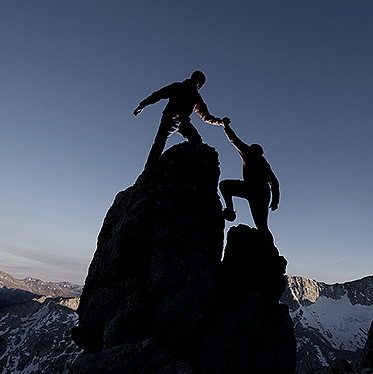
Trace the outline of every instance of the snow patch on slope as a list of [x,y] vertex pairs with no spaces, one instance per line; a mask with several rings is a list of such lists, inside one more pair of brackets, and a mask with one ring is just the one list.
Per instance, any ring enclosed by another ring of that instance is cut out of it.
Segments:
[[293,320],[299,321],[305,328],[318,330],[327,341],[329,341],[333,348],[354,351],[359,348],[363,348],[366,340],[368,330],[373,317],[373,306],[361,305],[358,304],[352,305],[346,294],[341,299],[337,300],[321,296],[315,302],[309,306],[300,305],[300,308],[290,314]]

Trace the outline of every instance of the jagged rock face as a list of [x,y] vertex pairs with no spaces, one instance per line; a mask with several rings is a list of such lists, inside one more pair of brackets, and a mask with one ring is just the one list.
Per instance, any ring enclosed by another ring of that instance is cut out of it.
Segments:
[[98,240],[97,249],[89,269],[79,309],[79,329],[75,330],[75,339],[86,351],[95,351],[130,341],[137,341],[154,336],[171,344],[190,334],[200,324],[213,295],[213,275],[219,265],[223,248],[223,235],[224,221],[221,215],[221,205],[217,190],[219,174],[217,151],[207,145],[193,146],[188,143],[183,143],[166,151],[156,166],[143,172],[135,184],[118,194],[104,221]]
[[133,344],[123,344],[103,351],[98,353],[83,355],[75,364],[68,374],[121,374],[125,373],[132,374],[138,374],[142,373],[153,374],[194,374],[187,364],[176,360],[164,349],[160,348],[152,339]]
[[319,298],[320,294],[320,287],[319,283],[315,280],[302,277],[298,276],[289,277],[287,279],[287,292],[283,294],[282,299],[290,308],[292,311],[298,309],[300,305],[308,306],[315,302]]
[[279,304],[279,300],[285,288],[285,272],[287,262],[284,257],[280,256],[276,247],[266,242],[256,230],[244,225],[231,228],[228,232],[224,258],[219,272],[217,313],[213,317],[216,321],[208,337],[202,364],[208,373],[221,374],[259,373],[284,374],[294,372],[296,351],[295,340],[292,322],[286,305]]
[[[237,292],[241,295],[243,286],[248,291],[257,291],[263,296],[266,303],[278,302],[284,292],[286,284],[286,279],[285,275],[287,262],[285,258],[279,255],[278,249],[271,243],[268,242],[257,230],[241,224],[236,227],[232,227],[227,234],[227,243],[220,273],[222,274],[227,273],[227,278],[223,281],[230,286],[230,292]],[[268,274],[264,278],[263,274]]]
[[[87,352],[75,362],[70,373],[101,373],[109,364],[111,373],[207,373],[214,374],[255,373],[292,374],[295,366],[295,338],[287,307],[278,303],[284,289],[286,261],[272,244],[268,244],[254,229],[241,225],[230,230],[223,262],[224,223],[221,204],[217,191],[220,170],[216,151],[209,146],[184,143],[167,150],[156,165],[142,174],[133,186],[118,194],[106,217],[98,239],[97,250],[91,263],[78,310],[79,326],[73,329],[73,339]],[[93,367],[87,362],[98,362]],[[263,282],[263,274],[268,275]]]

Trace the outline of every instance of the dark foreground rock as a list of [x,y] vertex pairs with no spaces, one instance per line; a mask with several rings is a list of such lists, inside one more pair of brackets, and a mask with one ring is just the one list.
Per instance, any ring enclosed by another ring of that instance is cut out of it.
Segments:
[[257,230],[244,225],[230,228],[228,234],[225,255],[220,268],[218,288],[218,308],[214,310],[212,320],[216,321],[212,328],[206,346],[202,365],[210,373],[293,373],[295,366],[295,340],[292,322],[286,305],[279,304],[279,300],[285,288],[285,277],[286,261],[272,244],[268,244],[259,234]]
[[172,374],[193,374],[192,370],[184,363],[175,360],[166,350],[161,348],[153,340],[149,339],[135,344],[123,344],[103,351],[98,353],[83,355],[75,364],[73,368],[70,372],[72,374],[84,374],[133,373]]
[[90,267],[78,310],[79,324],[73,331],[73,340],[86,351],[75,363],[69,373],[212,373],[216,374],[253,373],[293,373],[295,365],[295,342],[291,319],[286,306],[278,303],[284,289],[286,261],[272,244],[268,244],[255,229],[240,225],[229,230],[224,259],[221,263],[224,238],[224,221],[221,214],[222,208],[217,190],[220,171],[217,152],[209,146],[184,143],[167,150],[156,165],[142,174],[134,185],[119,193],[107,214],[98,239],[97,249]]

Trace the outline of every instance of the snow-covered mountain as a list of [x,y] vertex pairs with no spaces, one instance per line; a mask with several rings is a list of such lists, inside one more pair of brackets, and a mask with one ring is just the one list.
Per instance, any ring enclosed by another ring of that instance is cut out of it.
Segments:
[[0,374],[11,374],[66,373],[71,363],[81,351],[71,339],[71,330],[77,319],[77,315],[75,311],[78,307],[82,286],[65,282],[59,283],[46,282],[38,279],[29,277],[22,280],[19,280],[0,270]]
[[[55,297],[55,292],[61,292],[58,287],[75,292],[73,295],[80,294],[81,286],[57,284],[27,278],[20,281],[0,271],[0,298],[2,289],[12,305],[11,294],[16,295],[17,304],[0,310],[0,374],[34,374],[43,373],[66,374],[72,362],[82,352],[71,339],[70,332],[77,320],[76,309],[80,299],[76,297]],[[319,373],[337,358],[343,358],[355,363],[366,341],[368,329],[373,319],[373,276],[346,283],[330,285],[301,277],[288,277],[286,289],[281,301],[289,306],[291,316],[293,320],[297,342],[297,374]],[[26,292],[26,302],[20,303],[18,291]],[[34,292],[43,292],[49,296],[35,296]]]
[[331,364],[334,359],[341,357],[353,363],[357,358],[366,341],[370,324],[373,319],[373,275],[355,281],[331,285],[297,276],[287,277],[288,286],[281,300],[289,306],[291,316],[293,320],[297,342],[297,373],[304,374],[321,369]]
[[59,374],[66,373],[72,362],[81,351],[71,339],[71,330],[77,319],[76,309],[79,302],[79,298],[52,298],[44,296],[22,304],[14,305],[0,311],[0,374],[29,374],[48,373]]

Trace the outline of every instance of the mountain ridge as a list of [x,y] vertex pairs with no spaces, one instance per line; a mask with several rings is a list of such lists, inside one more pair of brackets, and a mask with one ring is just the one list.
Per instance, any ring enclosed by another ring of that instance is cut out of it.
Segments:
[[373,304],[373,275],[369,275],[355,280],[328,284],[324,282],[300,276],[291,276],[287,275],[287,280],[289,287],[292,291],[294,299],[305,305],[309,302],[314,303],[319,297],[323,296],[335,299],[340,299],[346,294],[352,304],[371,305]]
[[5,272],[0,270],[0,310],[11,306],[15,304],[23,303],[42,296],[58,297],[73,298],[80,297],[83,287],[83,286],[67,282],[50,282],[31,277],[27,277],[23,279],[18,279]]
[[287,276],[287,286],[282,296],[281,301],[289,306],[290,314],[293,321],[297,344],[297,374],[307,374],[312,370],[316,373],[320,372],[337,360],[343,359],[352,363],[356,361],[367,340],[368,333],[373,316],[373,276],[367,276],[356,280],[343,283],[328,284],[299,276]]
[[[296,308],[292,307],[292,303],[287,302],[294,325],[298,349],[296,374],[306,374],[312,370],[316,373],[327,373],[327,368],[331,366],[335,360],[342,359],[354,363],[357,359],[364,352],[363,347],[366,341],[368,321],[363,329],[362,341],[351,350],[336,349],[320,332],[301,324],[301,318],[295,313],[307,304],[308,308],[320,298],[330,294],[334,296],[336,302],[341,301],[347,294],[347,290],[356,285],[359,291],[362,286],[369,284],[367,280],[371,281],[373,276],[368,276],[355,280],[342,283],[329,284],[305,277],[287,275],[286,289],[281,299],[282,303],[293,292],[299,299],[292,302],[301,301],[302,297],[306,300]],[[4,317],[8,315],[18,315],[22,318],[29,316],[25,321],[29,321],[42,308],[42,304],[46,302],[68,306],[68,308],[58,308],[66,317],[59,316],[60,320],[69,321],[71,328],[77,321],[77,316],[75,312],[79,299],[73,298],[49,298],[42,296],[33,301],[29,301],[0,311],[0,355],[5,357],[4,353],[7,348],[4,332],[8,327],[13,326],[12,330],[20,329],[27,332],[21,322],[17,325]],[[65,335],[65,347],[70,347],[66,352],[76,357],[80,354],[81,350],[71,342],[71,336]],[[298,279],[298,285],[308,285],[301,291],[295,292],[288,287],[291,279]],[[44,322],[40,322],[42,326],[53,321],[55,315],[52,307],[49,314],[44,315]],[[27,352],[30,348],[31,340],[25,340],[23,348],[18,351],[12,351],[12,356],[17,357],[17,352]],[[8,343],[14,340],[20,333],[9,334],[5,336]],[[16,366],[11,366],[9,362],[8,367],[4,374],[16,373]],[[57,364],[65,370],[60,373],[67,373],[69,365]],[[50,361],[56,352],[50,347],[51,354],[48,356]],[[319,291],[317,299],[310,285]],[[334,288],[334,294],[328,291],[324,294],[325,288]],[[65,327],[58,332],[64,337]],[[335,289],[346,291],[343,295]],[[315,355],[316,360],[310,360],[311,355]],[[41,362],[47,362],[41,356]],[[324,355],[328,358],[329,354],[331,359],[325,359]],[[44,365],[38,365],[39,369]],[[350,291],[351,296],[355,293]],[[351,301],[351,307],[354,307]]]

